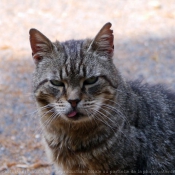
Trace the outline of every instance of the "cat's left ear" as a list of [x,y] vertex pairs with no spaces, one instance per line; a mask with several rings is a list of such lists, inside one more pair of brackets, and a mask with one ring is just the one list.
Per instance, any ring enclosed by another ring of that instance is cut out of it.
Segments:
[[36,29],[31,28],[29,32],[30,36],[30,43],[32,51],[32,55],[35,61],[35,63],[38,63],[43,57],[45,55],[52,52],[53,50],[53,45],[51,41],[39,31]]
[[112,58],[114,50],[114,39],[113,30],[110,29],[112,25],[110,22],[109,22],[104,25],[96,36],[95,38],[90,45],[88,50],[92,49],[93,51],[97,52],[98,55],[104,56],[108,58]]

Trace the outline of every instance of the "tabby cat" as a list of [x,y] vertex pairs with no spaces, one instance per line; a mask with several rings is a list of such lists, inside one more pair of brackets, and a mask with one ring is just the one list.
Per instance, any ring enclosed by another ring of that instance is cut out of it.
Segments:
[[47,153],[54,165],[58,175],[66,175],[91,174],[95,175],[110,174],[138,174],[142,173],[157,174],[166,174],[175,173],[175,94],[158,85],[151,86],[147,84],[143,84],[137,81],[127,82],[123,79],[113,63],[114,42],[113,32],[111,29],[111,23],[106,23],[93,40],[89,39],[81,40],[71,40],[63,42],[52,42],[38,30],[34,29],[30,29],[30,42],[33,56],[36,66],[33,83],[34,94],[39,112],[43,135]]

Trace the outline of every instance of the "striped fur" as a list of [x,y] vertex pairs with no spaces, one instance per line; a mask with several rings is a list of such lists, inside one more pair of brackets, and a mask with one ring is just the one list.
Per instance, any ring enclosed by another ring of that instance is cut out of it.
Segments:
[[[112,62],[113,48],[113,36],[110,23],[106,23],[97,35],[94,40],[72,40],[64,42],[51,42],[45,36],[35,29],[31,29],[30,34],[30,39],[33,57],[36,64],[33,83],[34,88],[34,92],[41,121],[46,151],[51,160],[54,164],[58,175],[77,175],[81,172],[85,174],[115,174],[119,174],[123,172],[126,174],[149,171],[151,175],[153,170],[158,174],[162,171],[169,171],[175,170],[175,95],[169,92],[160,86],[155,86],[143,85],[137,82],[125,82]],[[72,110],[75,110],[70,100],[74,101],[78,99],[76,110],[77,114],[73,117],[68,117]],[[65,85],[63,86],[56,86],[52,84],[52,80],[57,80]],[[92,77],[99,77],[91,84],[86,84],[87,80]]]

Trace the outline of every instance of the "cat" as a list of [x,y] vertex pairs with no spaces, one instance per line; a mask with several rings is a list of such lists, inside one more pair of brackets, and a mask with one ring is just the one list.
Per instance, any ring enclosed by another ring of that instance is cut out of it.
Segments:
[[47,154],[54,165],[57,175],[65,175],[92,174],[96,175],[109,174],[147,174],[166,174],[175,173],[175,94],[160,85],[153,85],[143,84],[138,81],[125,81],[118,70],[113,63],[114,41],[113,30],[111,30],[111,23],[106,23],[97,34],[94,39],[76,40],[71,40],[63,42],[51,42],[49,39],[36,29],[30,29],[30,41],[33,57],[36,67],[34,74],[33,83],[34,94],[39,112],[42,130]]

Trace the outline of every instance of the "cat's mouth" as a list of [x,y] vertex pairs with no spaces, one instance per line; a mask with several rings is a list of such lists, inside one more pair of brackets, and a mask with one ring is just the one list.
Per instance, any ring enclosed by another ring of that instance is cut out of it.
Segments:
[[67,117],[68,118],[72,120],[77,120],[83,116],[85,116],[79,112],[75,109],[71,111],[66,115]]
[[75,110],[71,111],[71,112],[67,114],[67,117],[71,118],[76,116],[78,112]]

